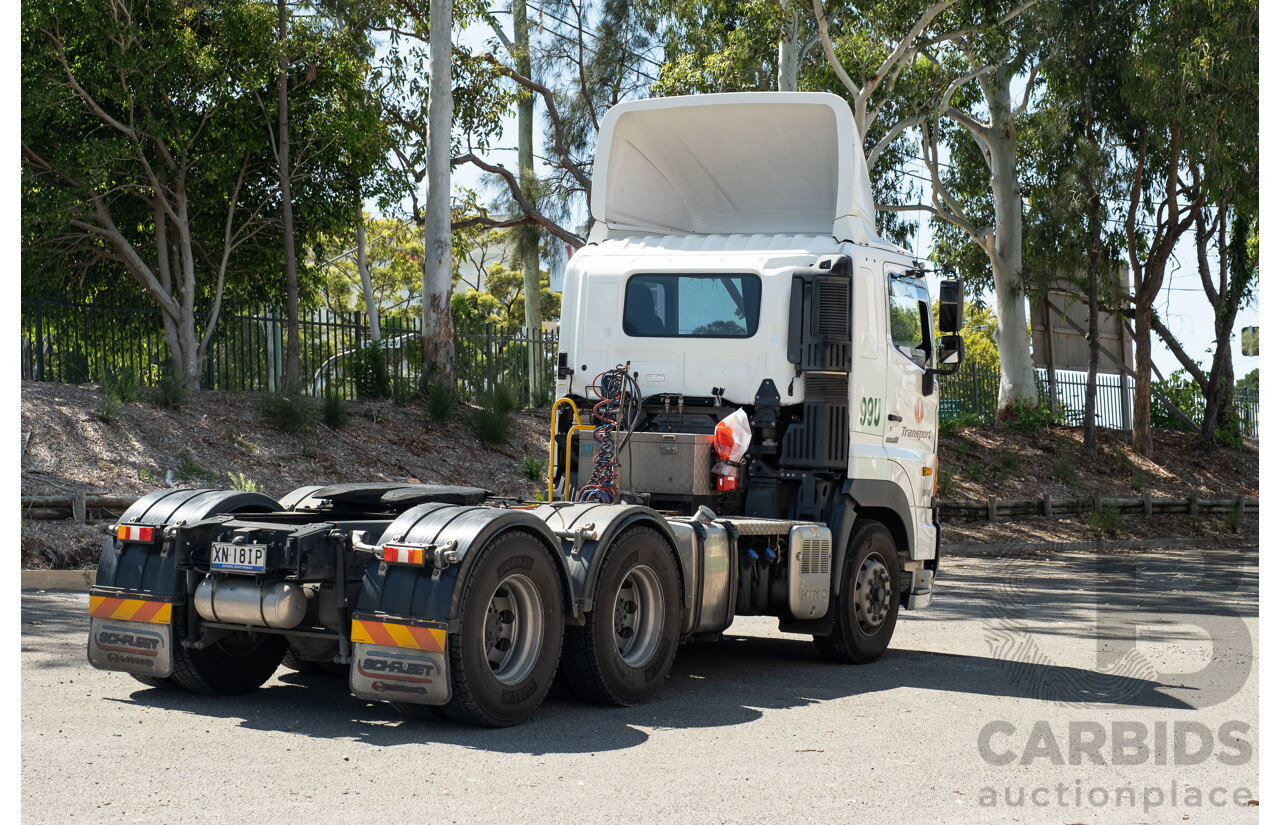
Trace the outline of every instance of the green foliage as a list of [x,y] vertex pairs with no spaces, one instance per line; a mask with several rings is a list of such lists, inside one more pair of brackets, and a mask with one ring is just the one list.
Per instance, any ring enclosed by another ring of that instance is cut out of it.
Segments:
[[122,404],[121,400],[115,395],[110,393],[105,394],[97,412],[96,416],[100,421],[110,424],[114,423],[118,420]]
[[391,385],[387,367],[387,351],[382,343],[369,342],[361,346],[349,356],[349,369],[354,382],[357,399],[368,400],[385,398],[391,395]]
[[178,454],[179,463],[174,472],[177,479],[189,482],[195,481],[206,482],[213,478],[212,474],[196,463],[190,455],[185,451]]
[[187,384],[171,376],[164,376],[144,395],[147,401],[158,406],[174,409],[183,408],[189,401],[190,394]]
[[948,498],[955,492],[956,486],[954,475],[948,468],[940,468],[938,473],[937,493],[939,497]]
[[1133,464],[1126,451],[1123,445],[1117,444],[1109,450],[1104,451],[1105,460],[1111,471],[1116,474],[1122,474],[1130,472],[1133,468]]
[[1054,415],[1049,409],[1047,404],[1034,405],[1028,402],[1019,400],[1012,403],[1001,413],[1003,423],[1007,426],[1018,430],[1030,432],[1042,430],[1056,423]]
[[452,418],[455,408],[455,391],[450,383],[438,381],[432,381],[427,386],[425,407],[428,418],[433,421],[439,423],[447,422]]
[[[997,322],[993,307],[970,296],[965,308],[965,318],[960,333],[965,345],[964,364],[980,371],[998,371],[1000,364],[998,350],[995,343],[995,334]],[[935,342],[944,334],[936,325],[939,312],[938,301],[932,303],[932,315],[935,322],[934,338]]]
[[981,483],[986,476],[986,467],[981,461],[975,460],[966,464],[964,471],[965,475],[970,479],[976,482]]
[[519,471],[524,477],[532,481],[537,481],[545,476],[544,475],[546,465],[545,461],[529,456],[524,456],[521,461]]
[[1101,505],[1097,496],[1091,496],[1087,516],[1087,522],[1091,531],[1100,538],[1115,537],[1122,527],[1123,519],[1117,504]]
[[1054,478],[1065,484],[1070,484],[1075,481],[1077,470],[1077,462],[1075,458],[1069,457],[1064,457],[1054,462],[1051,468],[1051,473]]
[[1002,477],[1015,474],[1021,470],[1022,466],[1021,458],[1017,455],[1007,450],[1001,449],[998,454],[996,466],[998,474]]
[[1235,501],[1227,510],[1222,517],[1223,522],[1231,531],[1234,534],[1238,533],[1243,521],[1243,512],[1239,501]]
[[1259,390],[1260,382],[1260,369],[1256,368],[1237,381],[1236,386],[1237,390],[1251,391],[1256,394]]
[[234,474],[228,472],[227,476],[230,482],[232,489],[244,492],[262,492],[262,488],[252,479],[245,476],[242,472]]
[[259,407],[263,420],[270,426],[284,433],[296,434],[306,431],[315,420],[315,410],[310,400],[301,396],[278,393],[267,393],[262,396]]
[[121,402],[135,402],[140,400],[141,395],[136,374],[130,365],[126,365],[121,369],[109,372],[104,369],[101,381],[105,394],[112,397]]
[[391,397],[398,404],[404,405],[413,402],[418,396],[418,388],[413,379],[407,376],[397,374],[391,377]]
[[1143,469],[1135,468],[1132,472],[1130,480],[1130,487],[1135,491],[1141,492],[1148,486],[1149,480],[1148,475]]
[[234,434],[231,437],[231,443],[239,449],[246,453],[252,454],[258,452],[258,446],[238,435]]
[[495,445],[507,444],[510,436],[510,412],[516,408],[517,404],[514,394],[507,388],[501,386],[482,397],[480,408],[473,411],[471,421],[472,432],[484,443]]
[[321,418],[326,425],[334,429],[340,429],[347,423],[348,413],[343,401],[337,393],[332,392],[327,394],[322,405]]

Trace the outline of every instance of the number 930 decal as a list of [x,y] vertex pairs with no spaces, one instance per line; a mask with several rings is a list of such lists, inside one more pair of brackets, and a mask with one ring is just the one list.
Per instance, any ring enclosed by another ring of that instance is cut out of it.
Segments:
[[862,397],[860,404],[858,424],[859,427],[874,427],[879,426],[881,422],[882,404],[882,399],[871,397]]

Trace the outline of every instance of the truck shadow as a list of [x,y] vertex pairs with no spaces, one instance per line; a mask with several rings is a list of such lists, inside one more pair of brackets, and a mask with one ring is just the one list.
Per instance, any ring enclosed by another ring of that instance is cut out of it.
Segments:
[[1153,708],[1187,709],[1193,706],[1161,691],[1167,686],[1155,681],[1048,664],[1023,665],[1024,678],[1011,678],[1007,662],[994,658],[911,650],[892,650],[876,665],[861,667],[834,665],[821,660],[806,640],[737,636],[720,642],[682,646],[665,688],[651,702],[634,708],[602,708],[557,695],[547,699],[531,722],[504,730],[480,729],[443,720],[406,719],[389,705],[353,698],[341,677],[295,673],[278,674],[275,683],[246,697],[209,697],[174,691],[141,688],[122,701],[205,717],[237,719],[242,727],[328,739],[348,739],[376,746],[389,747],[433,743],[503,753],[535,754],[588,753],[626,749],[645,743],[654,729],[690,729],[740,725],[760,719],[766,711],[791,709],[903,689],[921,689],[1002,698]]

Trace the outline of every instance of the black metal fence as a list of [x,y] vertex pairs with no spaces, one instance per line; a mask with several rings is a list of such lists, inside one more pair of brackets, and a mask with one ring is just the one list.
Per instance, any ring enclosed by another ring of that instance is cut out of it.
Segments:
[[[86,383],[130,373],[140,387],[154,386],[173,371],[159,309],[110,303],[34,299],[22,302],[22,377],[31,380],[65,383]],[[299,319],[300,375],[303,391],[319,397],[332,392],[345,399],[391,396],[404,397],[418,389],[422,368],[420,318],[381,318],[381,340],[374,344],[364,313],[336,313],[320,310],[303,314]],[[472,402],[503,387],[514,392],[521,403],[537,405],[550,402],[559,333],[538,331],[531,335],[522,327],[493,324],[459,324],[455,329],[458,393]],[[275,391],[283,386],[286,320],[282,310],[271,308],[224,308],[209,344],[200,381],[201,388],[231,391]],[[533,375],[530,371],[530,348],[533,352]]]
[[[955,374],[939,377],[940,414],[943,419],[973,416],[988,424],[994,422],[998,407],[999,371],[979,369],[973,364],[964,364]],[[1062,424],[1079,427],[1083,421],[1087,380],[1086,373],[1058,370],[1051,385],[1047,369],[1037,369],[1036,376],[1042,406],[1047,404],[1052,386],[1056,387],[1057,415]],[[1118,375],[1098,374],[1095,401],[1095,413],[1098,426],[1122,430],[1131,428],[1132,399],[1134,387],[1132,379]],[[1257,436],[1259,431],[1259,399],[1256,391],[1240,389],[1235,393],[1235,402],[1242,435]],[[1194,421],[1202,417],[1202,398],[1201,407],[1184,410]],[[1153,399],[1153,408],[1160,403]]]
[[[130,372],[141,386],[154,386],[172,370],[158,308],[105,303],[34,299],[22,302],[22,377],[30,380],[80,384]],[[364,313],[333,313],[321,310],[302,315],[299,325],[301,381],[305,392],[319,397],[332,392],[345,399],[409,395],[418,387],[422,366],[419,318],[381,318],[381,341],[374,347]],[[539,405],[552,401],[558,331],[528,333],[523,327],[492,324],[459,324],[455,329],[458,392],[467,400],[476,401],[502,387],[514,392],[521,403]],[[201,388],[234,391],[276,391],[283,385],[285,319],[282,309],[224,309],[210,343],[201,379]],[[988,423],[994,421],[999,393],[999,374],[969,363],[954,374],[938,378],[942,418],[973,415]],[[1116,375],[1099,375],[1096,402],[1098,425],[1115,429],[1128,429],[1133,383]],[[1058,370],[1055,379],[1060,421],[1079,426],[1083,417],[1086,375]],[[1237,391],[1236,406],[1244,434],[1257,436],[1259,427],[1257,392]],[[1047,370],[1036,371],[1041,398],[1047,402],[1051,390]]]

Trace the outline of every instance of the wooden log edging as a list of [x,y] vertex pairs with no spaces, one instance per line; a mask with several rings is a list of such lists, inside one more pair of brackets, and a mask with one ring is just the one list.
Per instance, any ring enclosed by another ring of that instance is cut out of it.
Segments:
[[[1048,494],[1036,499],[997,500],[991,496],[985,501],[938,501],[940,517],[962,520],[985,519],[992,522],[1018,518],[1039,517],[1052,517],[1087,514],[1095,504],[1091,499],[1052,499]],[[1122,515],[1154,516],[1187,514],[1194,515],[1223,515],[1239,507],[1243,515],[1256,515],[1259,511],[1259,498],[1241,496],[1232,498],[1164,497],[1155,498],[1148,493],[1139,498],[1099,498],[1095,506],[1102,508],[1116,507]]]
[[138,498],[133,496],[86,494],[77,490],[77,494],[61,496],[21,496],[22,517],[30,519],[43,520],[62,520],[73,519],[80,523],[93,518],[113,518],[123,514]]

